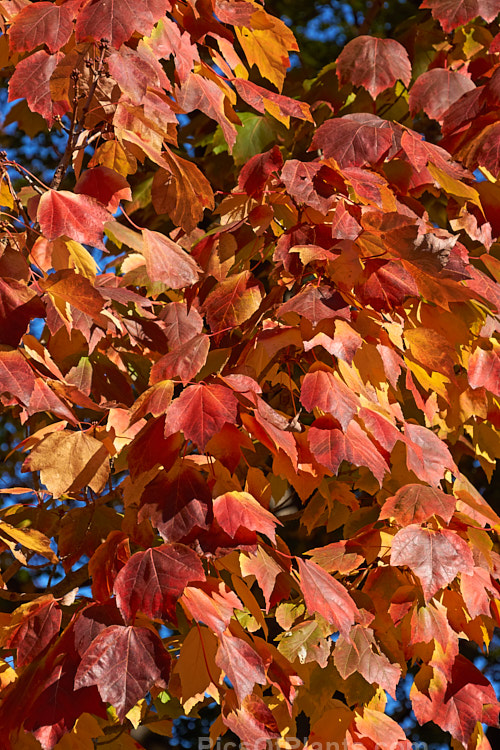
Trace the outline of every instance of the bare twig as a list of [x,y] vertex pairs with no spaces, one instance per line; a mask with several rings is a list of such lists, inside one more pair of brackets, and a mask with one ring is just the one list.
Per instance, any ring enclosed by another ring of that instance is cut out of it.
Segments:
[[[0,166],[0,170],[3,178],[7,181],[9,189],[19,215],[23,218],[26,227],[29,227],[30,221],[26,211],[13,186],[10,177],[7,170],[5,166],[6,160],[2,158],[2,163]],[[3,153],[0,154],[0,158],[3,157]]]
[[[63,580],[51,587],[48,587],[44,593],[52,593],[55,599],[61,598],[74,589],[83,586],[89,579],[88,565],[86,564],[78,569],[69,573]],[[24,593],[20,593],[4,589],[0,589],[0,599],[16,602],[30,601],[39,597],[44,592]]]
[[51,184],[51,189],[58,190],[71,163],[74,152],[82,147],[78,143],[79,139],[83,132],[85,121],[87,115],[98,84],[99,78],[102,72],[105,54],[108,45],[103,41],[101,44],[101,53],[97,65],[93,71],[93,80],[90,86],[86,100],[83,106],[79,120],[77,122],[78,96],[76,82],[77,84],[78,74],[75,70],[73,74],[75,82],[75,91],[74,95],[72,117],[66,147],[63,156],[56,169]]

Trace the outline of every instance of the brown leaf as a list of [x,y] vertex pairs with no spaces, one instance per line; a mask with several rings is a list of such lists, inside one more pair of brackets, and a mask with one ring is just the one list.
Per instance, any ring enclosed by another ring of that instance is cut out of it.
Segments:
[[24,466],[24,470],[41,471],[41,480],[56,498],[69,491],[76,492],[88,484],[94,492],[99,493],[105,485],[109,474],[109,453],[102,442],[83,432],[63,430],[51,434],[46,437],[33,449]]
[[214,197],[210,183],[195,164],[184,159],[173,153],[170,149],[166,149],[162,155],[167,168],[155,171],[152,186],[152,201],[157,214],[167,213],[175,225],[180,227],[187,233],[191,232],[203,218],[204,209],[214,209]]

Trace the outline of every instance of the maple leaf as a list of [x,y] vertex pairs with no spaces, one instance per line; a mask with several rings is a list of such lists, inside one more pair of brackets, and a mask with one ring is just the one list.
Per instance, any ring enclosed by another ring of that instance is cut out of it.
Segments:
[[26,359],[19,350],[15,349],[11,351],[0,351],[0,392],[11,394],[27,405],[30,401],[35,385],[35,376]]
[[339,378],[335,378],[333,373],[322,370],[307,373],[302,384],[301,395],[301,403],[309,412],[315,407],[327,412],[337,419],[345,432],[358,408],[358,400],[352,392]]
[[138,610],[152,618],[175,619],[175,604],[187,584],[193,581],[204,581],[205,575],[199,557],[194,551],[180,544],[164,544],[158,547],[134,554],[120,571],[115,579],[114,586],[118,606],[126,622],[132,622]]
[[84,687],[80,689],[74,687],[75,672],[77,664],[74,654],[64,655],[60,662],[49,667],[49,672],[43,675],[41,682],[38,686],[38,694],[33,704],[29,709],[24,725],[25,730],[30,731],[40,743],[44,750],[51,750],[66,733],[70,731],[78,717],[84,712],[95,714],[103,718],[106,714],[98,693],[95,687]]
[[490,599],[488,592],[495,595],[496,591],[489,572],[483,568],[475,566],[468,574],[462,574],[460,584],[461,592],[470,615],[473,618],[483,615],[488,617],[491,611],[490,604]]
[[405,339],[415,360],[432,371],[440,372],[446,375],[450,380],[454,380],[454,366],[456,363],[456,351],[447,338],[431,328],[422,328],[405,331]]
[[254,644],[265,664],[268,682],[277,688],[283,696],[287,704],[290,715],[292,714],[293,704],[298,696],[299,690],[299,686],[303,685],[303,681],[279,651],[278,649],[264,640],[254,636],[253,640]]
[[256,651],[246,642],[241,639],[224,632],[220,637],[218,650],[215,659],[216,663],[225,673],[234,687],[237,696],[240,703],[251,693],[255,684],[266,685],[266,676],[262,660]]
[[256,65],[262,76],[273,83],[281,93],[286,69],[290,66],[288,51],[297,51],[298,47],[292,32],[281,19],[271,16],[262,9],[258,9],[251,15],[251,27],[236,28],[236,33],[250,66]]
[[0,535],[2,542],[8,546],[15,554],[16,557],[24,562],[26,558],[20,548],[25,548],[34,552],[46,558],[56,565],[58,561],[57,557],[54,553],[50,545],[50,541],[47,536],[35,528],[18,528],[4,521],[0,521]]
[[214,81],[197,74],[190,73],[186,81],[182,83],[176,97],[179,105],[186,113],[199,109],[212,119],[218,122],[230,151],[236,142],[237,132],[235,125],[226,116],[225,104],[227,100],[224,90]]
[[418,296],[418,287],[412,274],[396,261],[378,259],[366,261],[362,281],[357,287],[357,291],[361,300],[366,304],[370,304],[377,310],[390,310],[402,304],[408,296]]
[[403,728],[393,719],[380,711],[366,707],[363,711],[363,716],[357,715],[355,719],[355,724],[357,732],[364,738],[368,738],[376,745],[401,748],[401,750],[410,750],[412,744],[406,739]]
[[246,747],[255,747],[255,744],[281,737],[278,725],[274,716],[270,709],[263,700],[254,694],[247,696],[238,707],[226,714],[223,718],[224,723],[241,738]]
[[351,421],[344,433],[337,429],[325,429],[314,426],[310,427],[308,433],[308,439],[311,450],[317,461],[328,468],[336,475],[343,460],[356,465],[368,467],[380,484],[389,468],[385,460],[365,433],[356,422]]
[[404,440],[402,435],[392,421],[373,410],[363,407],[359,411],[359,415],[363,420],[365,426],[373,436],[379,445],[389,454],[392,450],[396,442]]
[[68,312],[67,305],[89,315],[98,322],[105,323],[100,314],[104,304],[104,300],[102,296],[93,285],[90,280],[80,274],[75,273],[72,269],[65,269],[52,274],[40,282],[40,286],[50,297],[64,319],[74,320],[74,312]]
[[340,84],[351,83],[357,86],[363,86],[374,99],[383,91],[393,86],[397,80],[401,80],[407,88],[411,78],[411,64],[406,51],[402,45],[391,39],[382,39],[363,35],[352,40],[345,46],[337,60],[337,74]]
[[154,684],[166,688],[170,667],[170,658],[158,636],[147,628],[130,626],[110,625],[101,632],[92,642],[84,654],[75,676],[75,690],[96,685],[103,700],[108,701],[115,707],[119,720],[123,721],[127,712],[147,693]]
[[389,188],[387,182],[382,176],[358,167],[346,167],[343,171],[343,175],[346,182],[352,187],[353,193],[361,203],[371,204],[390,211],[396,207],[395,196]]
[[266,610],[268,613],[270,606],[270,599],[275,587],[276,579],[282,569],[274,559],[259,545],[256,552],[247,556],[242,555],[240,558],[241,571],[243,576],[254,575],[264,595],[266,603]]
[[198,627],[190,630],[183,641],[179,656],[172,671],[172,676],[168,688],[172,690],[174,682],[178,677],[180,684],[180,699],[186,712],[189,713],[189,707],[197,703],[207,692],[212,694],[218,689],[211,680],[219,675],[215,660],[218,644],[216,637],[205,627]]
[[447,609],[437,601],[432,601],[422,607],[418,607],[413,610],[411,620],[411,636],[414,643],[422,642],[427,643],[434,641],[441,649],[437,659],[433,657],[430,665],[438,668],[448,678],[451,674],[451,670],[459,649],[457,635],[448,622]]
[[173,401],[167,412],[166,429],[169,434],[182,430],[186,438],[193,441],[203,452],[210,438],[218,432],[225,423],[236,424],[237,408],[237,401],[232,391],[224,386],[198,384],[188,386],[177,399]]
[[103,443],[93,437],[82,432],[73,432],[62,430],[49,435],[33,449],[24,466],[24,470],[40,471],[42,481],[51,493],[57,497],[71,489],[77,490],[88,484],[96,492],[100,492],[106,483],[109,472],[109,454]]
[[311,149],[321,149],[327,158],[332,157],[342,168],[351,167],[361,167],[365,165],[373,165],[397,150],[396,139],[397,130],[393,124],[374,115],[362,113],[357,113],[336,118],[325,121],[315,132],[311,145]]
[[344,635],[348,636],[349,631],[360,613],[354,602],[343,585],[330,575],[314,562],[304,560],[298,559],[301,588],[304,595],[304,600],[308,611],[312,613],[316,612],[322,616]]
[[467,370],[469,385],[474,389],[484,387],[496,395],[500,397],[500,357],[497,351],[491,350],[487,350],[477,347],[474,351],[469,360]]
[[314,178],[324,166],[318,162],[301,162],[297,160],[288,160],[284,166],[281,174],[281,178],[285,185],[289,194],[300,203],[304,203],[321,212],[326,214],[331,203],[331,199],[323,197],[317,192],[314,183]]
[[65,235],[79,242],[104,249],[102,239],[104,223],[112,217],[107,209],[100,202],[89,196],[83,194],[76,196],[71,192],[63,190],[59,191],[50,190],[43,194],[40,200],[37,213],[37,219],[44,235],[51,240]]
[[338,572],[342,574],[346,574],[357,568],[364,558],[359,554],[347,551],[348,542],[344,540],[329,544],[325,546],[308,550],[306,554],[311,555],[312,561],[319,565],[329,573]]
[[192,44],[190,34],[181,30],[178,24],[167,17],[163,17],[156,25],[148,41],[153,52],[159,57],[168,60],[172,55],[175,65],[176,73],[182,83],[188,78],[193,68],[195,62],[199,62],[199,54],[196,45]]
[[[203,476],[193,468],[177,464],[173,466],[168,474],[163,473],[146,485],[140,500],[141,506],[139,513],[139,521],[148,517],[166,542],[173,542],[190,539],[193,534],[209,528],[212,517],[212,500],[210,490]],[[181,443],[175,445],[172,463],[175,459]],[[165,451],[160,451],[158,462],[164,460]]]
[[392,664],[383,653],[377,653],[377,647],[372,628],[364,628],[359,625],[355,625],[350,632],[349,638],[340,635],[335,645],[334,654],[334,663],[343,679],[345,679],[355,672],[359,672],[370,684],[376,683],[395,697],[397,685],[401,675],[400,665]]
[[165,307],[162,313],[161,318],[164,324],[164,328],[170,348],[175,349],[186,343],[198,334],[202,333],[203,325],[203,320],[195,307],[188,307],[184,302],[172,302]]
[[206,316],[208,324],[213,332],[218,332],[238,326],[250,318],[259,308],[262,298],[261,289],[249,271],[243,271],[235,274],[218,284],[208,296],[203,304],[202,309]]
[[45,649],[59,631],[62,617],[61,609],[51,595],[44,599],[35,600],[27,606],[20,606],[13,617],[12,630],[8,637],[6,645],[17,650],[17,657],[16,662],[18,669],[35,660]]
[[319,286],[312,286],[308,285],[280,306],[277,311],[281,318],[289,312],[295,312],[300,315],[315,323],[328,318],[341,318],[350,319],[350,311],[344,300],[339,293],[325,285]]
[[90,38],[97,41],[103,39],[117,49],[130,38],[135,29],[146,35],[150,33],[153,26],[165,13],[170,7],[170,0],[140,0],[136,2],[125,0],[118,2],[111,0],[86,0],[78,14],[75,32],[77,41],[84,41]]
[[[7,485],[0,494],[13,496],[0,512],[0,553],[10,558],[0,580],[0,594],[8,603],[0,617],[0,744],[76,748],[114,732],[113,717],[124,724],[119,742],[133,744],[131,726],[172,734],[171,710],[158,709],[167,697],[189,715],[212,699],[220,706],[212,737],[230,729],[250,748],[310,726],[308,743],[409,748],[411,744],[384,701],[410,663],[419,663],[411,695],[417,719],[434,722],[468,750],[487,749],[482,723],[496,724],[499,710],[491,687],[459,654],[459,634],[485,649],[498,613],[497,557],[491,535],[500,520],[459,466],[476,457],[489,480],[500,448],[498,326],[500,268],[495,243],[499,236],[500,96],[498,0],[426,0],[415,18],[418,33],[389,38],[352,34],[337,60],[316,73],[310,55],[283,86],[296,20],[275,18],[252,0],[139,0],[16,0],[0,3],[4,74],[9,85],[9,154],[0,155],[0,402],[9,433],[27,455],[23,468],[37,492]],[[55,565],[62,575],[44,594],[35,584],[41,563]],[[49,165],[44,149],[18,149],[17,143],[54,141],[59,164]],[[165,621],[181,629],[163,643],[155,631]],[[332,539],[311,542],[323,528]],[[276,520],[288,509],[292,525]],[[13,652],[16,671],[5,662]]]
[[469,661],[459,653],[455,660],[450,681],[446,681],[439,672],[435,671],[428,686],[424,687],[418,677],[410,693],[412,704],[417,720],[422,724],[428,721],[433,721],[446,731],[450,731],[453,737],[466,746],[478,721],[497,726],[500,705],[496,699],[494,690],[487,678]]
[[114,582],[119,571],[130,557],[130,545],[129,540],[125,533],[118,530],[113,530],[108,535],[105,541],[99,545],[91,557],[88,564],[89,574],[92,579],[92,592],[94,599],[98,602],[106,602],[112,594]]
[[208,581],[207,584],[196,587],[186,587],[181,598],[181,603],[197,621],[205,623],[214,633],[221,635],[227,628],[233,615],[234,609],[243,609],[243,605],[234,592],[226,588],[222,581],[218,586],[212,581]]
[[101,165],[106,167],[122,175],[126,178],[128,174],[136,172],[137,164],[135,157],[129,152],[116,140],[107,140],[96,151],[93,155],[88,164],[89,168]]
[[309,106],[306,102],[302,102],[276,93],[263,88],[250,81],[240,78],[234,78],[233,83],[240,96],[251,106],[258,111],[262,113],[268,112],[278,120],[288,126],[290,116],[307,121],[312,122],[312,118]]
[[257,154],[247,161],[241,170],[238,177],[238,189],[245,192],[250,196],[258,196],[262,194],[267,181],[272,174],[278,172],[283,165],[283,158],[278,146],[273,146],[273,148],[260,154]]
[[457,72],[440,68],[434,68],[419,76],[411,88],[409,98],[410,113],[414,114],[420,110],[424,111],[428,116],[441,122],[446,111],[463,95],[476,88],[473,82],[469,77]]
[[9,44],[12,51],[21,52],[26,50],[31,51],[41,44],[45,44],[51,53],[57,52],[68,40],[73,30],[73,21],[76,9],[75,3],[67,2],[63,5],[55,5],[51,2],[39,2],[24,7],[14,18],[9,31]]
[[301,664],[313,662],[317,662],[321,668],[325,668],[328,662],[331,648],[331,640],[323,637],[322,630],[316,621],[307,620],[293,627],[282,634],[278,647],[280,652],[284,656],[292,663],[297,657]]
[[19,98],[25,98],[31,111],[36,112],[46,119],[48,126],[51,127],[55,118],[63,116],[69,109],[68,101],[52,101],[49,82],[59,60],[61,54],[50,55],[43,50],[39,50],[18,63],[9,83],[9,101],[13,101]]
[[75,425],[77,424],[77,420],[74,415],[62,400],[58,398],[51,388],[42,380],[36,379],[34,389],[29,404],[28,413],[32,414],[45,411],[50,412]]
[[108,59],[108,70],[122,90],[134,105],[141,105],[147,93],[148,86],[163,87],[170,91],[170,83],[157,59],[148,47],[141,42],[136,50],[123,46],[117,51],[113,50]]
[[180,157],[167,148],[163,153],[163,159],[167,168],[158,170],[154,175],[151,194],[153,205],[157,213],[167,213],[176,225],[188,232],[192,231],[202,219],[206,208],[210,210],[214,208],[214,196],[210,183],[195,164]]
[[79,656],[82,657],[97,636],[110,625],[124,625],[122,618],[114,600],[108,600],[102,604],[91,604],[80,611],[73,625],[74,645]]
[[405,430],[408,468],[412,470],[421,479],[433,485],[438,485],[443,477],[444,470],[456,471],[456,467],[446,444],[427,428],[417,425],[406,423]]
[[462,155],[464,162],[468,168],[473,168],[477,165],[484,166],[493,174],[497,174],[499,169],[500,157],[498,142],[499,132],[498,123],[494,123],[485,127],[477,136],[473,138],[464,146]]
[[[146,472],[158,464],[162,464],[167,471],[173,466],[177,457],[177,452],[182,442],[179,435],[164,437],[165,418],[161,416],[160,418],[150,420],[133,440],[129,446],[128,454],[129,458],[129,466],[131,477],[135,480],[141,473]],[[165,404],[166,408],[170,404],[173,386],[169,381],[170,385],[166,387]],[[160,392],[160,406],[164,401]],[[134,419],[134,413],[131,419],[132,424]],[[163,408],[160,415],[164,415]],[[162,384],[155,386],[161,388]]]
[[396,494],[386,500],[382,508],[379,519],[387,519],[393,517],[399,525],[404,526],[423,523],[434,515],[439,515],[445,522],[449,523],[455,510],[456,498],[452,495],[448,495],[438,489],[416,484],[409,484],[397,490]]
[[433,17],[439,21],[444,31],[448,33],[457,27],[466,23],[477,16],[481,16],[490,22],[498,15],[498,5],[495,0],[450,0],[424,0],[421,6],[421,8],[431,8]]
[[391,559],[391,565],[407,565],[420,579],[426,602],[440,589],[452,582],[459,572],[469,573],[474,563],[471,551],[467,544],[456,532],[445,529],[434,530],[420,527],[416,524],[411,524],[396,534],[392,542]]
[[16,347],[28,327],[30,320],[37,317],[44,317],[46,313],[43,304],[34,290],[21,281],[11,279],[7,282],[0,278],[0,344]]
[[312,723],[308,744],[319,743],[330,741],[335,741],[340,745],[344,740],[347,741],[346,733],[353,720],[353,713],[345,704],[340,701],[332,698],[328,703],[328,707],[324,712],[320,718]]
[[118,208],[120,200],[132,200],[132,195],[129,184],[123,176],[106,166],[99,166],[92,169],[88,169],[81,175],[74,188],[74,192],[78,194],[84,194],[92,197],[102,204],[113,214]]
[[110,532],[117,530],[120,526],[120,516],[111,508],[102,503],[96,505],[90,505],[86,507],[75,508],[62,519],[58,536],[58,546],[63,566],[66,571],[71,569],[74,563],[84,555],[92,556],[97,549]]
[[352,362],[356,352],[362,344],[362,338],[349,324],[341,319],[335,321],[335,334],[332,338],[321,332],[315,335],[312,339],[304,342],[304,350],[308,351],[315,346],[321,345],[327,351],[332,355],[347,362],[350,366]]
[[195,283],[198,279],[200,270],[195,260],[182,249],[179,245],[160,233],[143,229],[144,246],[142,250],[146,263],[147,272],[151,280],[159,280],[171,288],[178,289]]
[[168,380],[178,376],[185,385],[187,383],[194,378],[205,364],[210,347],[210,338],[205,334],[198,334],[177,348],[169,352],[156,363],[151,368],[150,382],[155,383],[159,381]]
[[289,430],[290,426],[290,421],[279,414],[261,399],[257,398],[257,408],[253,418],[245,414],[242,415],[242,420],[245,426],[250,433],[258,437],[260,441],[267,445],[271,451],[275,448],[284,452],[290,459],[294,468],[296,469],[298,457],[297,446],[294,436]]
[[248,492],[228,492],[214,499],[213,506],[214,516],[222,529],[231,537],[236,537],[239,527],[266,534],[275,544],[275,526],[281,523],[275,516],[259,504]]
[[[165,413],[172,400],[174,385],[172,381],[168,379],[158,381],[138,398],[132,409],[130,417],[130,427],[148,413],[152,414],[155,418]],[[130,460],[131,467],[137,467],[133,456]],[[136,454],[138,449],[138,443],[135,443],[133,454]],[[151,379],[155,380],[156,370],[154,374],[152,367]],[[161,429],[161,438],[163,438],[163,429]]]

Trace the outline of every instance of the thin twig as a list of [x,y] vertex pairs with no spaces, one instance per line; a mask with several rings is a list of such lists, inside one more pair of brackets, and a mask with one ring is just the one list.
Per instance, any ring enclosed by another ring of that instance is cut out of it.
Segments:
[[[52,593],[55,599],[59,599],[74,589],[83,586],[89,579],[88,567],[86,564],[76,570],[71,572],[61,581],[53,586],[46,589],[45,593]],[[11,601],[30,601],[39,597],[42,592],[24,593],[20,593],[4,589],[0,589],[0,599]]]
[[22,217],[27,228],[29,228],[30,221],[26,211],[13,186],[10,177],[7,170],[3,164],[0,167],[1,173],[3,178],[7,181],[10,192],[17,209],[18,213]]
[[72,75],[74,82],[74,90],[72,114],[68,137],[65,150],[61,159],[55,171],[50,187],[55,190],[58,189],[65,175],[70,163],[73,154],[75,139],[75,131],[77,123],[76,121],[78,104],[77,83],[77,75],[75,71]]
[[74,96],[72,117],[66,147],[61,160],[55,172],[51,185],[51,189],[58,190],[71,163],[79,138],[83,132],[85,120],[90,108],[90,104],[95,93],[102,70],[104,61],[104,57],[107,49],[107,45],[103,40],[101,43],[101,53],[96,67],[93,72],[94,78],[90,86],[86,100],[83,106],[79,120],[76,120],[78,104],[77,88],[76,84],[78,75],[75,70],[75,92]]

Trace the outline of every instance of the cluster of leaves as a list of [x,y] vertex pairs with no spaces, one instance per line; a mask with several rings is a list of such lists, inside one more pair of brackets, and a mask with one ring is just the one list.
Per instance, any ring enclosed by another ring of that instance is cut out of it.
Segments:
[[[419,723],[433,722],[451,735],[454,749],[487,750],[482,724],[497,725],[500,706],[489,682],[459,650],[460,639],[487,648],[500,617],[500,558],[495,545],[500,519],[461,470],[472,457],[490,480],[500,449],[500,184],[500,35],[494,23],[500,8],[497,0],[424,0],[422,20],[398,40],[359,35],[315,79],[283,86],[295,40],[287,25],[251,0],[68,0],[60,2],[2,1],[1,55],[13,108],[8,117],[26,129],[34,117],[66,136],[66,148],[49,187],[2,153],[0,279],[0,402],[12,421],[25,427],[23,471],[30,476],[31,500],[7,506],[0,514],[0,543],[5,567],[1,584],[0,724],[5,748],[91,747],[102,742],[136,747],[128,732],[141,724],[168,736],[175,715],[195,715],[212,700],[221,706],[210,736],[232,731],[250,748],[299,736],[307,717],[307,744],[336,741],[350,748],[410,748],[403,731],[385,712],[386,698],[412,669],[411,705]],[[290,535],[279,505],[293,491],[299,501],[300,530]],[[20,570],[30,571],[31,588],[14,585]]]

